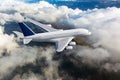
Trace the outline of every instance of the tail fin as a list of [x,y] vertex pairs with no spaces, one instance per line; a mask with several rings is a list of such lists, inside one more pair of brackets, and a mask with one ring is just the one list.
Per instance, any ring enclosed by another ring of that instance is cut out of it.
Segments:
[[22,31],[24,36],[28,36],[36,34],[31,30],[33,29],[31,29],[24,23],[18,23]]

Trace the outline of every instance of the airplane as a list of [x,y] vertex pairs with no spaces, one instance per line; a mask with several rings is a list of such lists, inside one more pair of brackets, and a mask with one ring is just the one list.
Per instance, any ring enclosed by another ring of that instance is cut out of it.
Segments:
[[26,22],[22,22],[18,23],[21,29],[22,33],[17,31],[13,31],[18,37],[23,38],[23,43],[26,44],[30,43],[31,41],[44,42],[53,42],[55,43],[56,51],[56,52],[60,52],[64,51],[64,49],[68,50],[72,50],[74,48],[72,47],[76,45],[76,42],[72,41],[75,37],[80,36],[84,36],[91,35],[91,31],[90,33],[87,29],[78,29],[80,28],[76,29],[70,29],[66,30],[58,29],[53,28],[51,25],[42,24],[42,23],[36,21],[29,18],[24,18],[28,21],[29,21],[34,24],[37,25],[41,28],[43,32],[41,33],[36,33],[30,28],[24,23]]

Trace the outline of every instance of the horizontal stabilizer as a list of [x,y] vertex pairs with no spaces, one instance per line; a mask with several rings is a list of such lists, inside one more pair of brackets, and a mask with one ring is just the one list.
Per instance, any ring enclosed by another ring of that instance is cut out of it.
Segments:
[[18,31],[14,31],[12,32],[16,34],[18,38],[24,38],[24,37],[23,33],[22,33]]
[[23,43],[26,44],[30,43],[32,40],[33,39],[23,39]]

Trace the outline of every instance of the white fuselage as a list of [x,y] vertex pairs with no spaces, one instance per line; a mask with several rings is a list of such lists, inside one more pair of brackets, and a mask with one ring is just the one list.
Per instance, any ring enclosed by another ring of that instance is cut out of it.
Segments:
[[92,33],[85,29],[72,29],[70,30],[60,30],[52,32],[40,33],[33,35],[25,37],[25,39],[32,39],[34,41],[41,41],[39,42],[44,41],[46,42],[47,41],[54,41],[55,39],[69,37],[73,37],[83,35],[89,35]]

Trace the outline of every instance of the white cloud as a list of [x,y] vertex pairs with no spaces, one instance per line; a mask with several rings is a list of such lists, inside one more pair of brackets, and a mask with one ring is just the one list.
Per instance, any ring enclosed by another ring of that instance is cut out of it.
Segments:
[[3,29],[0,25],[0,43],[1,41],[0,46],[0,57],[2,55],[1,52],[2,54],[5,50],[8,54],[9,53],[14,50],[15,50],[15,48],[19,45],[15,42],[14,37],[13,35],[8,35],[3,33]]
[[[0,17],[1,15],[0,21],[0,25],[3,25],[3,27],[5,23],[13,21],[23,21],[24,19],[22,15],[19,13],[22,13],[39,21],[43,21],[51,23],[55,23],[59,26],[63,25],[66,27],[81,28],[85,28],[91,31],[92,33],[92,35],[85,38],[84,39],[90,44],[95,48],[93,48],[85,46],[79,46],[77,50],[75,50],[75,53],[79,60],[79,57],[82,57],[83,62],[91,63],[94,62],[98,63],[98,64],[107,60],[110,60],[108,61],[102,65],[99,66],[109,70],[120,70],[120,67],[115,67],[120,64],[120,48],[119,50],[120,44],[120,25],[119,27],[120,19],[120,8],[113,7],[104,9],[96,9],[83,11],[79,9],[73,9],[69,8],[66,6],[62,6],[58,7],[56,6],[43,1],[36,3],[30,4],[15,0],[3,0],[5,1],[0,1],[1,2],[0,7]],[[13,40],[16,39],[12,36],[5,34],[2,33],[5,31],[0,31],[1,35],[0,36],[2,35],[1,39],[1,43],[3,40],[3,44],[0,44],[0,48],[5,48],[0,50],[2,50],[1,53],[5,49],[9,50],[7,51],[13,54],[12,55],[8,57],[2,58],[0,60],[0,64],[7,65],[3,70],[6,71],[10,68],[26,64],[26,63],[33,62],[36,58],[37,51],[39,47],[32,47],[34,48],[28,47],[24,47],[22,48],[20,44],[19,47],[19,48],[13,45],[16,44],[14,45],[18,44]],[[45,48],[49,51],[41,50],[46,55],[42,54],[41,56],[43,56],[47,57],[47,62],[49,62],[49,61],[54,63],[54,61],[52,61],[52,56],[54,52],[54,50],[53,48],[49,50],[48,48]],[[54,76],[49,73],[53,72],[54,75],[54,66],[56,67],[58,66],[53,64],[51,66],[49,63],[49,70],[45,69],[44,71],[50,71],[48,72],[44,72],[45,76],[50,76],[50,78]],[[19,59],[19,61],[18,63],[13,59],[14,57]],[[33,53],[36,53],[32,59],[28,59],[29,57],[33,56]],[[26,54],[23,54],[23,52],[21,52],[21,48],[24,52]],[[26,53],[29,51],[30,48],[30,54]],[[11,44],[6,46],[5,44]],[[24,56],[28,57],[25,60],[25,57]],[[22,59],[26,61],[25,62],[23,61],[22,60]],[[6,61],[8,60],[9,62],[7,63]],[[7,39],[9,40],[7,43]],[[113,63],[115,64],[117,65],[113,65]],[[2,65],[2,68],[0,68],[1,70],[3,67]],[[15,52],[19,51],[18,52],[18,53]],[[10,65],[7,64],[11,63],[10,64]],[[13,48],[15,49],[10,49]],[[52,54],[47,54],[50,53]],[[12,62],[11,60],[12,57]],[[6,63],[3,62],[5,61]],[[15,63],[17,64],[12,64]],[[113,67],[108,67],[111,66]]]

